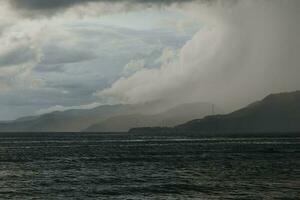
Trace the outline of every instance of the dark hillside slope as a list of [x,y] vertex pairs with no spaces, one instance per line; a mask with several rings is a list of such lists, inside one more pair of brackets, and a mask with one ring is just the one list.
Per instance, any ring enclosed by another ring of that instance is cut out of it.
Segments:
[[177,126],[176,129],[183,130],[193,131],[214,132],[295,132],[300,131],[300,91],[286,93],[272,94],[266,97],[262,100],[254,103],[244,108],[229,114],[225,115],[209,116],[202,119],[193,120],[184,124]]

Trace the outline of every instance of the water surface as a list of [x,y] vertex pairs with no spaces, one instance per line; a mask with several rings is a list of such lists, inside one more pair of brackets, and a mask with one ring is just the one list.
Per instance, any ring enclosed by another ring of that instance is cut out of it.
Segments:
[[45,134],[29,134],[25,136],[21,134],[0,134],[0,199],[155,199],[300,199],[300,138],[206,138],[171,136],[153,136],[122,134],[75,134],[65,133]]

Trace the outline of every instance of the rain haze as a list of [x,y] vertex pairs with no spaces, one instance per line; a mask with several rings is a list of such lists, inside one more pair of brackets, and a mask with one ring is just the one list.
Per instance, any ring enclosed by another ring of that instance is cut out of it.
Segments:
[[300,193],[300,0],[0,0],[0,199],[19,199],[92,200],[96,199],[115,200],[133,199],[156,200],[194,199],[217,200],[249,199],[253,200],[270,199],[299,199]]
[[300,29],[298,24],[300,3],[296,0],[282,1],[278,0],[272,1],[233,1],[178,1],[174,0],[164,1],[121,0],[117,1],[91,0],[74,0],[50,1],[28,0],[1,0],[0,5],[0,88],[0,120],[9,120],[28,115],[35,115],[60,110],[87,108],[108,104],[135,104],[160,100],[165,100],[174,105],[192,102],[208,102],[218,105],[225,114],[255,101],[271,93],[291,91],[300,89],[299,71]]

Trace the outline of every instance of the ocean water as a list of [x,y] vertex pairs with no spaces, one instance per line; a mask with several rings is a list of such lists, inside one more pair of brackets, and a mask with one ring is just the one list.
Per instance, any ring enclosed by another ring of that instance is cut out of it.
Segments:
[[85,199],[207,199],[300,199],[300,138],[204,138],[177,136],[153,136],[122,134],[76,134],[68,133],[44,134],[0,134],[0,199]]

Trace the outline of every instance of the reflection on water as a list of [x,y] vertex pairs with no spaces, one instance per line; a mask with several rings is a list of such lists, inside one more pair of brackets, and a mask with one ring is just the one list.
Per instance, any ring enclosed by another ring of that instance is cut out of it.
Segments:
[[129,135],[125,134],[104,135],[90,134],[51,134],[20,136],[7,134],[0,137],[0,199],[296,199],[300,197],[300,138],[247,138],[241,139],[211,138],[163,137]]

